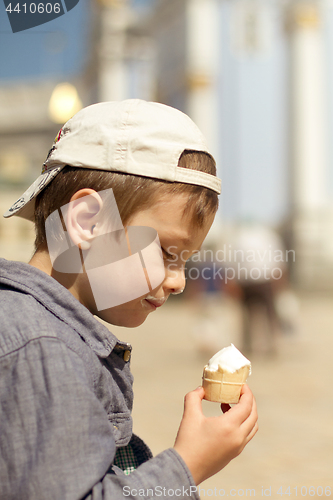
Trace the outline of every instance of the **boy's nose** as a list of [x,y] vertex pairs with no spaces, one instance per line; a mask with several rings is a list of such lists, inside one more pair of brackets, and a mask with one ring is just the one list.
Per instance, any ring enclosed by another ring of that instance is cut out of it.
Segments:
[[176,270],[174,268],[171,272],[166,271],[166,276],[165,280],[163,284],[163,287],[168,293],[177,295],[183,292],[186,284],[184,267],[183,269],[183,267]]

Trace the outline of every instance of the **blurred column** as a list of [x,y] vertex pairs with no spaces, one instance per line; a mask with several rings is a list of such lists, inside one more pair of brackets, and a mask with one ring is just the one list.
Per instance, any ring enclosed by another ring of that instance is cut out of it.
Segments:
[[325,68],[323,35],[321,27],[320,10],[317,0],[295,2],[289,10],[289,22],[291,87],[291,146],[293,177],[293,203],[296,211],[311,210],[323,206],[327,200],[327,119],[326,115],[327,101],[325,82]]
[[328,151],[327,134],[328,122],[326,114],[327,106],[325,51],[322,22],[323,4],[317,0],[296,0],[288,6],[288,26],[290,57],[290,142],[291,168],[291,190],[293,245],[296,252],[296,261],[294,267],[294,278],[299,285],[306,288],[332,288],[332,257],[328,251],[331,242],[330,218],[328,204]]
[[94,100],[101,101],[118,101],[130,98],[139,98],[149,100],[154,100],[155,83],[154,64],[155,53],[154,45],[149,33],[146,19],[150,14],[134,8],[132,0],[98,0],[96,4],[97,10],[94,43],[96,57],[91,66],[90,75],[96,89]]
[[219,147],[218,124],[218,74],[220,49],[219,44],[219,1],[215,0],[189,0],[187,4],[187,24],[188,28],[186,40],[187,52],[188,113],[201,130],[209,142],[209,146],[216,159],[218,160]]
[[101,0],[100,23],[98,65],[98,100],[103,101],[122,100],[128,97],[127,92],[127,80],[125,56],[126,44],[126,33],[131,17],[131,11],[128,0]]
[[153,15],[150,20],[150,29],[156,45],[156,98],[161,102],[179,109],[189,115],[199,127],[207,139],[210,149],[218,161],[219,151],[218,124],[218,86],[219,56],[220,52],[218,30],[220,19],[219,9],[221,0],[155,0]]

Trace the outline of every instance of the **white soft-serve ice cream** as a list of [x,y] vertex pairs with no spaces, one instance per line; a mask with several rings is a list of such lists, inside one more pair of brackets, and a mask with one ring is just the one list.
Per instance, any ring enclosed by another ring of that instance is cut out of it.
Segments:
[[239,401],[241,389],[247,378],[251,373],[251,362],[232,344],[214,355],[205,367],[203,374],[203,387],[205,391],[205,399],[211,401],[233,404]]

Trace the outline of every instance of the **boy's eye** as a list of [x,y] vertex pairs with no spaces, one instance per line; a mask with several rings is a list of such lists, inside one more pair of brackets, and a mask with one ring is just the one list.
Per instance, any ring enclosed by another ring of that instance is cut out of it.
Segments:
[[164,255],[164,257],[168,260],[176,260],[177,256],[174,254],[172,254],[168,252],[162,247],[162,251]]

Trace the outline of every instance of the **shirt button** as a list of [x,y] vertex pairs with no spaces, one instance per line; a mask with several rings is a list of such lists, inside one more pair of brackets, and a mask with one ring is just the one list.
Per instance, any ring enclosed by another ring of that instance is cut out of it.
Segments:
[[125,350],[123,356],[124,361],[127,362],[130,360],[131,355],[131,351],[129,350]]

